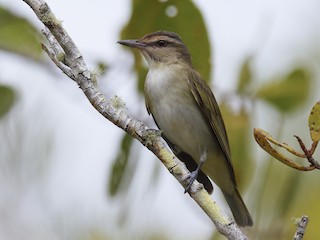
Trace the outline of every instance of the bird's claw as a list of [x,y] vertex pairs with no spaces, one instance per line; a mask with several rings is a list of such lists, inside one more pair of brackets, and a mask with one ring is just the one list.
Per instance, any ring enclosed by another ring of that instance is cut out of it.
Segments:
[[198,171],[192,171],[189,175],[188,173],[187,180],[189,181],[188,184],[185,189],[184,193],[185,193],[189,192],[193,183],[196,179],[198,175]]

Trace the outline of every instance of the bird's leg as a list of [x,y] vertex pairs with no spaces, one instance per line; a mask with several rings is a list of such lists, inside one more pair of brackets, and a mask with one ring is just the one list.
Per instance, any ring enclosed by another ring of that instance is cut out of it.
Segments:
[[190,190],[193,183],[195,179],[197,179],[198,174],[201,168],[205,162],[207,157],[207,152],[208,151],[204,150],[201,155],[200,157],[200,161],[196,169],[197,170],[192,171],[189,175],[189,177],[188,175],[189,182],[186,188],[185,189],[185,193],[190,191],[188,190]]

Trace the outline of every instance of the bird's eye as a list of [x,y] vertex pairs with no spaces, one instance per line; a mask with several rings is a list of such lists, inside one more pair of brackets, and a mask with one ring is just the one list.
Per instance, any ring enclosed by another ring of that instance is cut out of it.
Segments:
[[163,40],[159,40],[157,43],[159,47],[165,47],[167,44],[167,42]]

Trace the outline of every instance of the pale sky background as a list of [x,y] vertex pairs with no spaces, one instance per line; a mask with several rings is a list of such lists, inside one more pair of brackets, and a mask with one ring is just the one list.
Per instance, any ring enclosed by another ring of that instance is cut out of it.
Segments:
[[[0,177],[0,239],[75,239],[75,234],[88,233],[92,230],[103,232],[115,239],[125,239],[123,234],[144,234],[145,229],[159,231],[176,239],[207,239],[212,232],[213,224],[189,198],[173,177],[160,165],[160,182],[150,194],[146,193],[149,184],[143,180],[148,179],[155,164],[160,164],[150,153],[137,143],[139,163],[138,172],[139,177],[134,178],[134,188],[129,191],[136,196],[129,206],[128,200],[106,199],[106,184],[110,163],[117,151],[116,147],[121,138],[122,131],[101,117],[90,105],[78,87],[58,70],[50,62],[44,67],[11,54],[0,52],[0,82],[12,85],[19,91],[21,101],[13,112],[15,119],[9,121],[5,119],[0,122],[0,131],[14,126],[15,122],[25,124],[27,134],[24,141],[34,141],[34,148],[26,150],[31,157],[22,158],[18,173],[4,172]],[[196,0],[195,2],[202,12],[207,25],[214,54],[214,84],[220,91],[232,91],[242,59],[249,54],[255,54],[254,64],[256,77],[261,81],[265,81],[278,74],[287,72],[294,66],[302,62],[309,65],[319,77],[319,67],[313,65],[314,59],[320,59],[319,48],[316,52],[315,47],[320,41],[320,0],[272,0],[214,1]],[[82,0],[75,1],[47,0],[48,4],[70,34],[84,56],[88,65],[94,69],[96,61],[103,60],[109,65],[110,71],[102,80],[103,91],[110,97],[116,94],[126,102],[129,113],[143,120],[151,122],[145,110],[136,106],[143,100],[135,95],[135,78],[133,74],[133,58],[130,53],[116,43],[119,38],[119,32],[129,19],[131,2],[127,0],[116,1]],[[42,26],[30,8],[21,0],[0,0],[0,4],[27,18],[41,29]],[[53,134],[53,146],[48,164],[40,163],[37,159],[45,142],[42,137],[47,134]],[[131,215],[125,229],[118,228],[115,221],[125,209],[130,209]],[[260,127],[275,124],[276,120],[262,121],[258,115],[255,123]],[[45,173],[36,175],[38,164],[44,165]],[[305,121],[305,116],[299,117],[295,115],[298,122]],[[215,193],[212,198],[218,199]],[[2,144],[0,149],[7,147]]]

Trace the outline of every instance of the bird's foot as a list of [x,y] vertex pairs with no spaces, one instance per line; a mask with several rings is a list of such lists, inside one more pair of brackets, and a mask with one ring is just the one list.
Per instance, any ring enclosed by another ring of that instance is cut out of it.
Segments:
[[188,180],[189,178],[189,182],[186,188],[185,187],[185,192],[183,193],[190,192],[191,188],[192,185],[195,180],[197,179],[198,175],[198,174],[200,170],[207,158],[207,151],[205,151],[207,150],[203,151],[200,157],[200,162],[196,169],[197,170],[192,171],[187,178]]
[[189,192],[193,183],[197,178],[198,174],[198,171],[196,170],[194,171],[192,171],[187,177],[188,182],[189,180],[187,187],[185,188],[185,192],[183,193],[185,193]]

